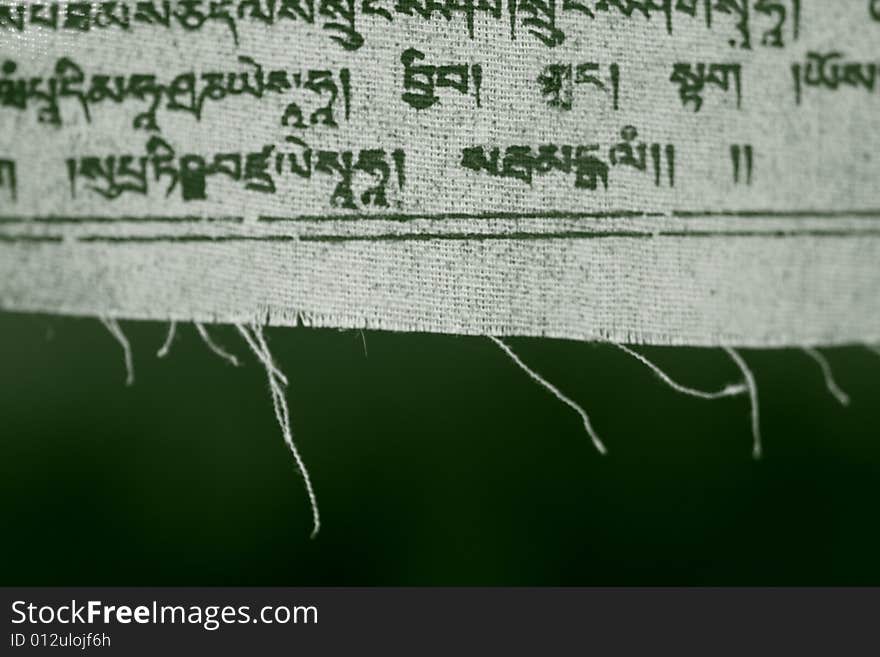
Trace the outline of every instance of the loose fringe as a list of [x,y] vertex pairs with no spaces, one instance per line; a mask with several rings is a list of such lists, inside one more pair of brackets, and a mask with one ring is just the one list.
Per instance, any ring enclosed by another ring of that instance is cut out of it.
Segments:
[[607,455],[607,449],[592,426],[588,416],[584,409],[566,396],[554,386],[536,372],[527,366],[511,348],[499,339],[493,336],[486,336],[499,347],[512,359],[514,363],[529,375],[533,380],[553,394],[554,396],[574,410],[581,418],[585,429],[599,453],[603,455]]
[[[257,324],[235,324],[236,328],[266,371],[275,415],[285,442],[293,455],[297,467],[302,477],[309,501],[313,519],[312,538],[316,537],[321,527],[319,509],[311,478],[294,440],[290,420],[290,414],[285,395],[285,387],[289,385],[288,379],[276,364],[267,343],[262,327]],[[761,459],[763,455],[758,389],[754,374],[738,350],[728,347],[722,347],[744,376],[743,383],[731,383],[717,391],[705,391],[683,385],[675,381],[657,365],[641,354],[622,343],[609,342],[614,346],[646,366],[667,385],[678,393],[705,400],[715,400],[749,394],[754,459]],[[607,454],[607,448],[593,427],[585,410],[543,377],[524,363],[511,347],[497,337],[485,336],[494,343],[521,369],[534,381],[576,412],[581,418],[584,428],[598,452],[603,455]],[[835,380],[831,366],[826,357],[818,349],[803,347],[803,351],[820,366],[828,391],[845,407],[852,401]],[[126,385],[131,386],[134,382],[134,369],[131,345],[116,319],[101,316],[100,320],[122,348],[126,370]],[[239,359],[214,341],[203,324],[195,322],[196,330],[207,347],[218,356],[235,366],[241,365]],[[164,342],[156,354],[161,359],[169,354],[176,335],[177,322],[171,320]],[[864,345],[867,349],[880,357],[880,346]],[[361,330],[365,358],[367,354],[366,338]]]
[[176,335],[177,322],[173,320],[170,321],[168,331],[164,343],[157,352],[157,358],[166,358],[169,352]]
[[743,358],[736,349],[728,347],[722,347],[731,358],[741,371],[745,379],[750,399],[751,415],[751,422],[753,438],[753,457],[756,459],[761,459],[763,455],[763,446],[760,428],[759,403],[757,385],[753,373]]
[[116,319],[105,317],[99,318],[102,323],[119,343],[122,348],[124,357],[124,362],[126,370],[126,386],[132,386],[135,380],[132,350],[129,342]]
[[262,327],[255,324],[249,328],[239,323],[236,327],[250,348],[266,369],[275,415],[282,432],[285,442],[294,456],[295,461],[303,480],[310,503],[313,520],[313,526],[311,538],[315,538],[320,530],[320,515],[316,497],[308,471],[294,441],[290,423],[289,411],[284,392],[284,388],[288,383],[286,378],[276,365],[264,337]]
[[803,351],[815,361],[819,365],[824,377],[826,387],[830,393],[841,405],[845,407],[849,406],[851,401],[849,395],[842,390],[837,383],[833,375],[832,369],[826,357],[816,349],[812,348],[804,348]]
[[251,325],[254,334],[253,336],[241,330],[246,328],[244,325],[238,324],[236,326],[245,339],[248,345],[258,358],[267,370],[268,375],[275,377],[287,387],[288,381],[284,374],[275,364],[268,347],[263,334],[262,328],[255,324]]
[[688,387],[677,383],[673,380],[655,364],[642,355],[624,345],[612,342],[612,344],[650,368],[660,379],[674,390],[683,394],[705,400],[714,400],[736,396],[746,393],[748,389],[746,384],[742,383],[738,384],[729,384],[719,391],[715,392],[707,392]]
[[210,350],[218,356],[236,367],[240,364],[236,356],[231,354],[213,341],[203,324],[196,322],[195,326],[199,335]]

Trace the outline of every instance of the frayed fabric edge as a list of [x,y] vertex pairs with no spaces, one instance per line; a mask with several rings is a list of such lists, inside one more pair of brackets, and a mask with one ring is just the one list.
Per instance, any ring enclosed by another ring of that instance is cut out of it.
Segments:
[[195,322],[213,325],[257,324],[269,328],[300,328],[378,331],[483,337],[551,339],[575,342],[618,343],[630,346],[699,348],[703,349],[727,346],[752,350],[775,350],[796,347],[832,348],[851,347],[866,347],[880,354],[880,322],[875,329],[855,333],[845,330],[805,335],[798,335],[777,331],[748,335],[740,335],[719,330],[703,336],[652,330],[617,329],[613,330],[581,330],[556,327],[543,327],[539,330],[533,330],[513,324],[474,326],[456,323],[439,325],[430,319],[403,320],[378,318],[368,314],[326,313],[288,307],[261,306],[255,310],[230,313],[206,311],[176,312],[172,309],[153,310],[141,308],[125,309],[114,307],[103,312],[75,305],[57,304],[50,307],[0,297],[0,312],[76,317],[92,319],[99,316],[111,317],[120,321],[175,322],[179,324]]
[[[311,478],[293,437],[285,389],[289,384],[288,379],[275,362],[267,343],[262,324],[235,324],[236,328],[266,372],[275,415],[285,442],[290,450],[303,480],[311,508],[313,524],[311,538],[316,537],[321,527],[319,507]],[[752,456],[761,460],[763,453],[758,388],[754,374],[738,349],[728,346],[721,347],[739,369],[745,379],[740,383],[731,383],[716,391],[705,391],[678,383],[652,361],[627,345],[609,341],[598,342],[610,344],[647,366],[662,382],[681,394],[705,400],[714,400],[745,395],[749,397],[751,426],[753,441]],[[535,382],[577,413],[581,419],[585,430],[599,453],[605,455],[608,451],[584,409],[524,362],[508,344],[497,336],[484,336],[494,343],[522,370]],[[116,318],[101,317],[100,320],[122,348],[126,370],[126,385],[134,384],[134,367],[131,345]],[[819,365],[829,392],[844,406],[849,404],[850,398],[837,384],[827,358],[815,348],[801,347],[803,351]],[[197,333],[214,354],[233,365],[240,365],[239,359],[214,342],[203,323],[194,322]],[[177,321],[171,321],[163,344],[156,354],[159,358],[167,357],[176,335]],[[861,345],[879,356],[880,347]]]

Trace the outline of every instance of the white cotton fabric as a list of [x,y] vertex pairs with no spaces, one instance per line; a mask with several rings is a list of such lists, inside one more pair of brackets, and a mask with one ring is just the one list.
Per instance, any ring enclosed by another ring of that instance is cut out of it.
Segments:
[[[678,16],[671,36],[658,15],[650,20],[609,11],[592,18],[558,15],[567,40],[551,50],[520,28],[512,41],[506,14],[496,21],[477,14],[474,39],[468,37],[463,18],[359,20],[365,43],[356,51],[344,51],[317,26],[240,21],[238,46],[220,24],[193,33],[137,26],[129,32],[0,31],[0,57],[17,61],[19,75],[49,75],[59,57],[71,57],[88,73],[156,73],[165,80],[185,71],[242,70],[238,57],[249,56],[267,68],[351,70],[351,117],[336,128],[318,127],[297,131],[279,126],[286,101],[273,97],[207,103],[201,121],[181,112],[158,111],[162,137],[180,153],[251,152],[294,135],[316,149],[400,148],[406,151],[406,180],[401,190],[392,174],[388,208],[339,209],[329,203],[333,185],[329,177],[280,177],[277,194],[262,194],[220,177],[208,181],[208,201],[187,201],[158,187],[148,196],[125,195],[110,201],[81,190],[72,198],[64,159],[89,155],[142,154],[150,133],[132,128],[132,118],[144,107],[135,101],[96,107],[89,123],[70,100],[63,106],[64,126],[38,124],[37,110],[0,107],[0,159],[16,160],[17,198],[0,185],[0,310],[139,319],[377,329],[483,335],[521,335],[666,345],[778,347],[880,342],[880,90],[807,88],[796,105],[791,68],[811,51],[841,51],[846,61],[880,63],[880,22],[871,20],[865,2],[804,0],[799,39],[786,32],[785,48],[762,47],[758,15],[752,51],[728,45],[736,33],[731,16],[720,15],[710,30],[700,20]],[[676,146],[675,187],[633,169],[611,168],[608,190],[575,189],[573,174],[536,176],[531,185],[461,168],[462,148],[477,146],[600,144],[605,154],[628,124],[637,127],[640,141]],[[429,63],[482,65],[481,108],[473,95],[440,88],[438,105],[418,111],[403,102],[401,52],[410,46],[423,50]],[[576,88],[571,112],[547,107],[536,80],[545,65],[556,62],[593,62],[621,67],[619,110],[596,88]],[[742,108],[737,109],[734,94],[707,87],[701,112],[683,106],[669,78],[675,61],[740,63],[743,68]],[[730,146],[752,144],[755,157],[752,185],[733,182]],[[194,216],[205,221],[185,223],[64,222],[52,219],[162,216]],[[81,241],[94,237],[149,238],[145,241]],[[162,237],[199,237],[199,241],[149,241]],[[241,216],[238,223],[210,222],[207,218]],[[264,222],[262,216],[301,218],[297,221]]]

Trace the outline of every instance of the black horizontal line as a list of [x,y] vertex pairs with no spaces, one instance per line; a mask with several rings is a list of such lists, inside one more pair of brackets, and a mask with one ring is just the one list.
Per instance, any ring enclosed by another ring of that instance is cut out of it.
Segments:
[[60,243],[63,241],[63,237],[59,236],[43,236],[21,235],[10,235],[0,234],[0,242],[5,243]]
[[514,219],[591,219],[614,218],[659,218],[666,215],[661,212],[651,212],[627,210],[616,210],[604,212],[588,212],[552,210],[550,211],[515,212],[476,212],[416,213],[379,213],[323,214],[284,216],[271,216],[263,215],[258,217],[258,221],[271,223],[292,222],[357,221],[362,220],[406,222],[424,219],[433,220]]
[[701,211],[677,210],[672,212],[671,216],[678,218],[719,217],[732,218],[813,218],[822,219],[851,218],[880,219],[880,209],[819,210],[707,210]]
[[299,236],[302,242],[327,242],[331,243],[350,242],[377,242],[432,241],[436,240],[457,241],[524,240],[579,239],[628,238],[652,238],[659,233],[636,231],[561,231],[557,232],[540,232],[481,233],[477,232],[457,233],[418,233],[396,234],[352,235],[324,234]]
[[431,213],[360,213],[324,215],[320,214],[307,215],[277,216],[261,215],[258,221],[270,223],[293,222],[364,221],[381,221],[408,222],[422,219],[429,220],[483,220],[562,219],[576,220],[585,219],[627,219],[672,217],[677,218],[719,217],[732,218],[857,218],[880,219],[880,209],[856,209],[852,210],[708,210],[704,211],[676,210],[669,212],[650,212],[630,210],[613,210],[605,212],[567,211],[558,210],[525,212]]
[[688,238],[753,237],[787,238],[792,237],[823,237],[880,236],[880,230],[801,230],[779,231],[742,231],[569,231],[551,232],[471,233],[393,234],[365,235],[302,235],[299,239],[304,242],[336,242],[423,241],[441,240],[462,241],[519,240],[524,241],[562,239],[602,239],[615,238],[638,239],[652,239],[658,237]]
[[47,215],[34,217],[18,216],[0,216],[0,224],[46,224],[50,225],[73,224],[88,224],[92,223],[103,224],[148,223],[199,223],[203,222],[218,223],[243,223],[243,216],[205,216],[193,215],[171,216],[155,215],[133,216],[60,216]]
[[[880,209],[855,209],[847,210],[676,210],[669,212],[650,212],[631,210],[614,210],[605,212],[569,211],[560,210],[525,212],[511,212],[390,213],[378,214],[366,213],[277,216],[262,215],[258,217],[259,222],[276,223],[286,222],[381,221],[406,222],[418,220],[509,220],[536,219],[566,219],[570,220],[599,219],[679,218],[721,217],[730,218],[853,218],[880,219]],[[0,224],[60,224],[191,223],[243,223],[243,216],[212,216],[190,215],[167,216],[159,215],[127,216],[59,216],[50,215],[33,217],[23,216],[0,216]]]
[[507,240],[519,241],[563,239],[603,239],[614,238],[637,239],[651,239],[661,237],[686,238],[727,238],[731,237],[754,238],[761,237],[778,238],[801,237],[850,237],[863,236],[880,237],[880,230],[801,230],[779,231],[744,231],[586,231],[487,233],[420,233],[398,234],[356,235],[322,234],[314,235],[196,235],[116,236],[88,235],[78,238],[79,242],[96,243],[193,243],[242,242],[321,242],[328,243],[361,242],[448,241],[474,241]]
[[301,240],[298,235],[272,235],[268,236],[250,235],[205,235],[193,234],[191,235],[152,235],[122,236],[100,235],[87,235],[76,238],[79,242],[94,243],[149,243],[174,242],[187,243],[210,242],[267,242],[271,241],[278,242],[289,242]]

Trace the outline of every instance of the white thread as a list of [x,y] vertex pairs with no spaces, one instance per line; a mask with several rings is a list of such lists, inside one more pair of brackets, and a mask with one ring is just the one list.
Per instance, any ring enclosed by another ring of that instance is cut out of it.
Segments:
[[849,406],[850,402],[850,398],[839,386],[834,378],[831,366],[826,357],[820,352],[813,348],[803,348],[803,351],[815,361],[821,368],[827,389],[837,400],[842,406]]
[[169,352],[176,334],[176,328],[177,322],[171,319],[165,341],[157,353],[157,358],[165,358]]
[[360,330],[360,334],[362,339],[363,347],[365,358],[368,358],[368,353],[366,340],[365,335],[363,330]]
[[198,333],[208,348],[218,356],[231,363],[233,366],[238,367],[239,363],[238,359],[233,355],[226,351],[213,341],[203,324],[196,322],[195,325]]
[[248,345],[266,369],[275,415],[283,434],[284,440],[294,457],[296,464],[303,479],[310,504],[313,518],[313,529],[310,537],[314,539],[320,529],[320,517],[316,497],[308,471],[294,441],[290,423],[289,410],[284,393],[284,388],[282,384],[287,385],[287,380],[274,363],[272,356],[268,349],[261,327],[257,325],[251,325],[252,336],[245,326],[240,324],[236,326]]
[[757,385],[753,373],[741,355],[735,349],[728,347],[722,347],[731,358],[744,375],[750,398],[751,414],[751,421],[753,437],[753,456],[756,460],[762,458],[763,452],[762,440],[760,430],[759,403]]
[[131,386],[134,382],[134,370],[132,353],[129,341],[127,339],[116,319],[103,317],[99,319],[118,342],[122,348],[126,370],[126,385]]
[[737,396],[747,392],[748,388],[745,384],[729,384],[719,391],[715,392],[707,392],[681,385],[673,380],[655,364],[642,355],[629,348],[622,344],[612,342],[612,344],[650,368],[661,380],[677,392],[702,399],[709,400],[715,400],[723,398]]
[[[262,354],[261,359],[265,367],[271,371],[285,386],[289,384],[285,375],[276,365],[272,357],[263,333],[261,328],[259,331],[254,330],[254,334],[255,342],[253,338],[249,341],[249,345],[258,355]],[[253,328],[258,325],[252,325]]]
[[246,331],[242,332],[242,325],[236,325],[250,348],[257,356],[265,367],[285,385],[288,383],[286,378],[283,373],[279,370],[272,360],[271,355],[267,356],[268,351],[264,352],[262,348],[250,334]]
[[593,428],[591,424],[588,416],[584,409],[566,396],[554,386],[525,364],[510,347],[499,339],[493,336],[486,336],[498,346],[512,359],[514,363],[529,375],[533,380],[553,394],[557,398],[578,413],[582,420],[585,429],[597,450],[603,455],[607,454],[607,449]]

